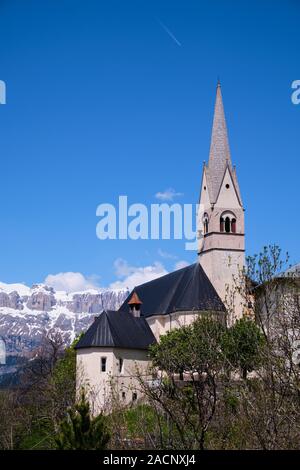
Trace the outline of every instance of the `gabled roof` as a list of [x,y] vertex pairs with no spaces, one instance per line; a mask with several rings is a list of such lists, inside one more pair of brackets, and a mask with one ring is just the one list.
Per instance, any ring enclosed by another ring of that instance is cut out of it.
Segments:
[[147,350],[150,345],[156,342],[156,340],[147,322],[144,318],[135,317],[131,314],[127,312],[113,311],[103,311],[95,320],[77,344],[76,349],[96,347],[103,347]]
[[[163,315],[178,311],[204,311],[225,312],[224,305],[200,264],[198,262],[191,265],[146,283],[136,287],[134,290],[143,303],[141,310],[141,316],[148,317],[155,315]],[[120,311],[129,312],[128,302],[132,295],[131,293],[120,308]]]
[[242,203],[239,188],[236,175],[235,169],[230,166],[228,162],[227,162],[225,167],[223,176],[221,180],[220,185],[218,192],[216,196],[216,203],[218,200],[221,190],[225,177],[227,169],[228,171],[232,181],[236,196],[240,205],[242,206]]

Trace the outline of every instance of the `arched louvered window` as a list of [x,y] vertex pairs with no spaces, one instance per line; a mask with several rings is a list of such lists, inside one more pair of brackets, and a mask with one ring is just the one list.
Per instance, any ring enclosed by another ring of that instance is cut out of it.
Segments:
[[231,221],[231,231],[232,233],[236,233],[236,220],[234,217]]
[[231,226],[230,219],[231,218],[227,217],[225,219],[225,231],[226,233],[230,233]]
[[237,221],[236,217],[234,213],[230,211],[223,212],[220,218],[220,232],[223,233],[236,233],[237,231]]

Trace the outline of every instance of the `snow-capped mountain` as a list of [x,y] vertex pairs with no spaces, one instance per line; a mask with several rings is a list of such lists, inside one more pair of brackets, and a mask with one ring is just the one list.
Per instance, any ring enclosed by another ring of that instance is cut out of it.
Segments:
[[57,291],[43,284],[36,284],[31,287],[21,284],[6,284],[0,282],[0,339],[4,340],[6,351],[7,364],[11,363],[13,357],[21,356],[25,357],[38,346],[41,339],[46,332],[53,329],[60,331],[67,345],[81,332],[85,331],[92,322],[95,316],[105,309],[117,310],[128,294],[128,290],[93,289],[81,292],[69,293],[62,291]]

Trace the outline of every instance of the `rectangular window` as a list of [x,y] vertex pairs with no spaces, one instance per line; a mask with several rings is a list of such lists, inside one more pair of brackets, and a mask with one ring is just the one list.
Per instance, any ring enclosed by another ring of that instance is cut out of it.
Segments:
[[119,358],[119,373],[122,373],[123,369],[123,359],[121,358]]
[[122,395],[122,399],[125,400],[126,396],[125,392],[123,390]]
[[132,394],[132,401],[136,401],[137,399],[137,394],[138,393],[134,392]]
[[108,358],[104,357],[101,357],[101,372],[106,372],[106,359]]

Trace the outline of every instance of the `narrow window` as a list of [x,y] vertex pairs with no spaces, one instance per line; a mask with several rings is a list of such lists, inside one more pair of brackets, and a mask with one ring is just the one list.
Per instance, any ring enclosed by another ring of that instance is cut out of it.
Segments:
[[228,217],[226,217],[225,222],[225,231],[226,233],[230,233],[230,224],[231,226],[230,222],[230,218]]
[[222,216],[220,219],[220,232],[224,232],[224,220]]
[[125,400],[126,396],[126,395],[125,391],[122,391],[122,399]]
[[121,358],[119,358],[119,373],[122,373],[123,369],[123,359]]
[[137,399],[137,394],[138,393],[134,392],[132,394],[132,401],[136,401]]
[[232,233],[236,233],[236,220],[234,217],[231,222],[231,231]]
[[205,213],[204,216],[203,220],[204,230],[204,234],[207,234],[208,233],[209,221],[207,213]]
[[208,233],[208,221],[206,218],[204,221],[204,234]]
[[106,359],[108,358],[104,357],[101,357],[101,372],[106,372]]

